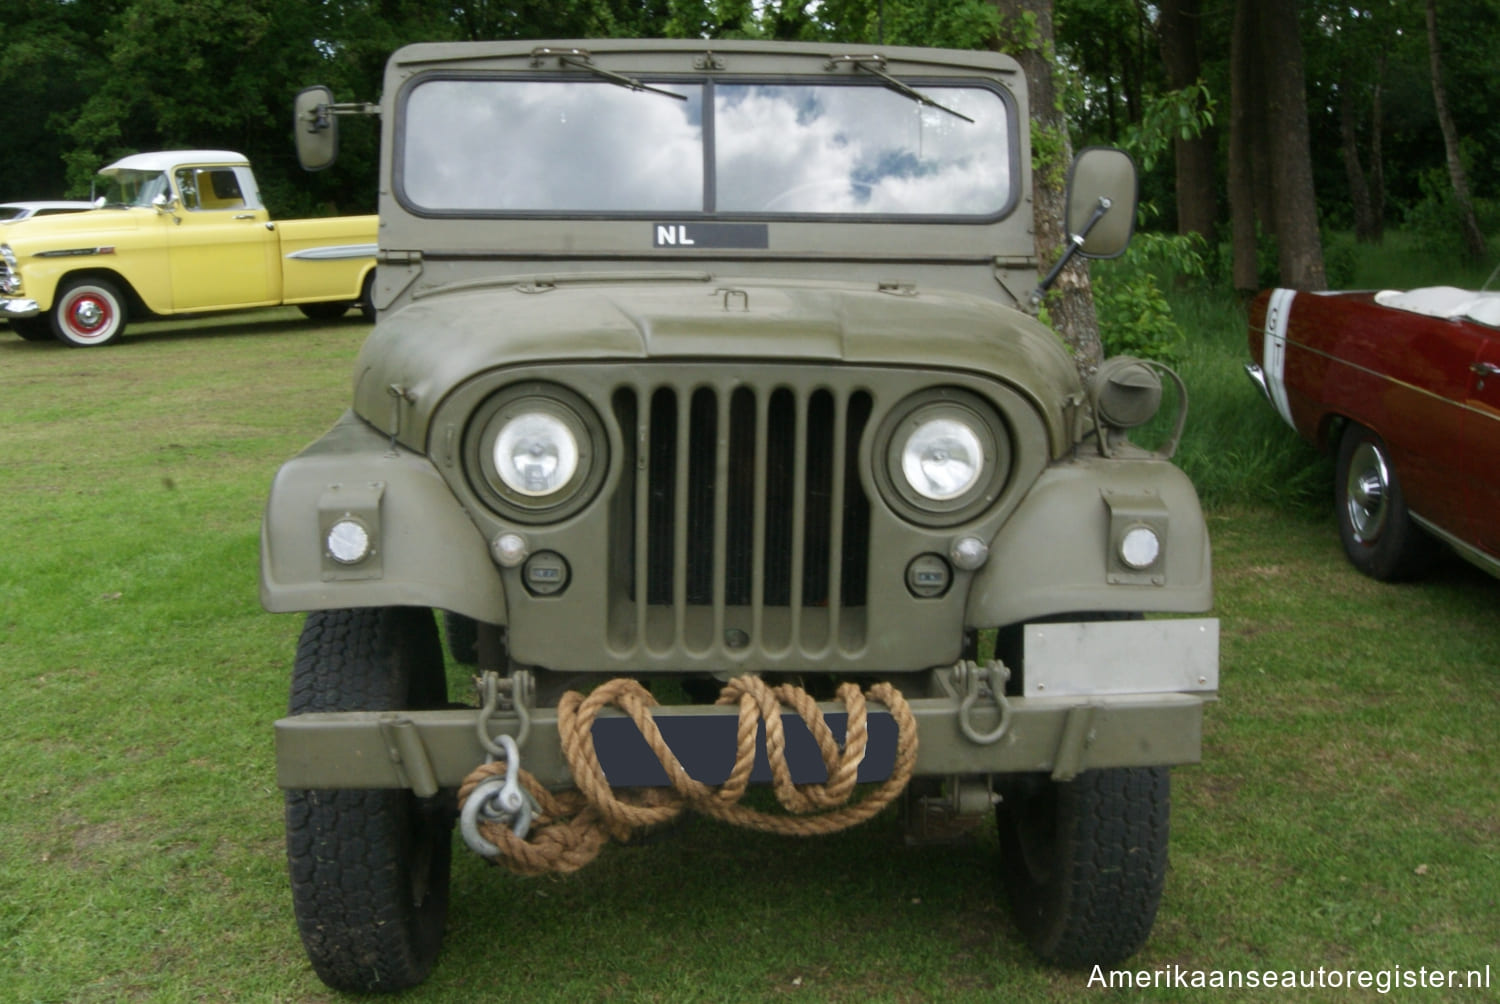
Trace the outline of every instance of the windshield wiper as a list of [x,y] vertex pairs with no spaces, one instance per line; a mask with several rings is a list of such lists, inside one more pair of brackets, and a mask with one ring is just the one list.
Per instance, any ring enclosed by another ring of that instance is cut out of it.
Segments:
[[921,104],[941,111],[973,124],[976,120],[930,98],[886,73],[882,68],[886,63],[886,58],[878,54],[862,56],[830,56],[827,65],[827,69],[832,69],[841,64],[850,64],[857,70],[867,72],[882,80],[887,87]]
[[596,76],[632,90],[649,92],[684,101],[688,100],[686,95],[647,85],[634,78],[598,67],[592,63],[591,55],[587,49],[556,49],[540,47],[531,51],[531,62],[534,67],[540,66],[546,57],[558,57],[560,64],[580,68]]

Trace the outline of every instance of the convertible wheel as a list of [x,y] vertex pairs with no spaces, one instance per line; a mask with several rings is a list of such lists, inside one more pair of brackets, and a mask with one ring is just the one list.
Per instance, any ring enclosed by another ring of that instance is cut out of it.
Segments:
[[[392,991],[414,986],[426,978],[438,954],[447,918],[453,813],[451,796],[420,799],[406,790],[290,790],[286,792],[287,851],[296,919],[304,946],[318,976],[333,989],[356,992]],[[290,713],[363,710],[376,711],[442,707],[446,698],[442,655],[432,614],[425,609],[387,608],[325,611],[309,614],[298,647],[290,700]]]
[[1375,432],[1351,422],[1343,433],[1339,449],[1335,489],[1340,535],[1349,561],[1362,572],[1382,581],[1400,580],[1421,571],[1433,555],[1432,541],[1411,518],[1385,442]]
[[1002,857],[1002,876],[1016,922],[1034,950],[1044,961],[1071,968],[1108,967],[1129,957],[1142,946],[1150,933],[1161,897],[1167,862],[1170,804],[1168,767],[1104,769],[1084,772],[1070,782],[1060,783],[1041,776],[1017,779],[1001,790],[1002,800],[996,808]]
[[127,320],[126,305],[117,288],[110,282],[103,280],[84,279],[69,282],[60,289],[49,316],[53,334],[64,343],[76,347],[90,347],[103,345],[112,341],[124,331]]

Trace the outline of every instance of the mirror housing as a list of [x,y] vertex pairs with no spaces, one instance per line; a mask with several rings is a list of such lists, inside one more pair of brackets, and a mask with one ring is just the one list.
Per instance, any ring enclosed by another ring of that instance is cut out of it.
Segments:
[[1109,259],[1122,255],[1133,234],[1138,198],[1136,168],[1130,156],[1122,150],[1106,147],[1090,147],[1080,152],[1070,167],[1067,183],[1065,227],[1071,238],[1083,237],[1077,252],[1090,259]]
[[299,92],[294,99],[294,138],[298,159],[303,169],[312,172],[324,170],[332,165],[338,158],[338,129],[332,91],[324,85],[315,85]]

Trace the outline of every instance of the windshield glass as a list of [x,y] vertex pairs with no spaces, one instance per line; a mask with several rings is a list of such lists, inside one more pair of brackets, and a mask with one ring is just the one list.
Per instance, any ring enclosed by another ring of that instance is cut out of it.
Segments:
[[108,206],[129,206],[150,207],[153,199],[158,195],[171,195],[165,172],[118,169],[105,174],[96,175],[93,187],[95,200],[102,196]]
[[414,211],[452,214],[695,213],[743,216],[826,215],[862,217],[995,217],[1014,201],[1015,153],[1010,107],[1000,92],[979,85],[916,88],[944,107],[934,108],[876,83],[656,83],[684,99],[637,91],[610,82],[430,78],[409,89],[403,106],[396,168],[400,197]]

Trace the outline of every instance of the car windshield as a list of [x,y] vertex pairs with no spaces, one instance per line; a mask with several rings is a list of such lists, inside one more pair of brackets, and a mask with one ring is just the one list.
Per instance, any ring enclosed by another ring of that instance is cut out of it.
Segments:
[[95,201],[102,197],[106,206],[137,207],[150,207],[154,198],[159,195],[170,195],[170,189],[166,173],[159,171],[148,171],[129,169],[117,169],[96,175],[93,186]]
[[1016,126],[1007,95],[979,84],[914,88],[939,108],[877,82],[650,83],[676,97],[598,80],[557,81],[432,77],[410,87],[402,101],[396,170],[399,196],[412,211],[445,215],[594,214],[710,214],[744,216],[930,217],[993,218],[1010,209],[1016,198]]

